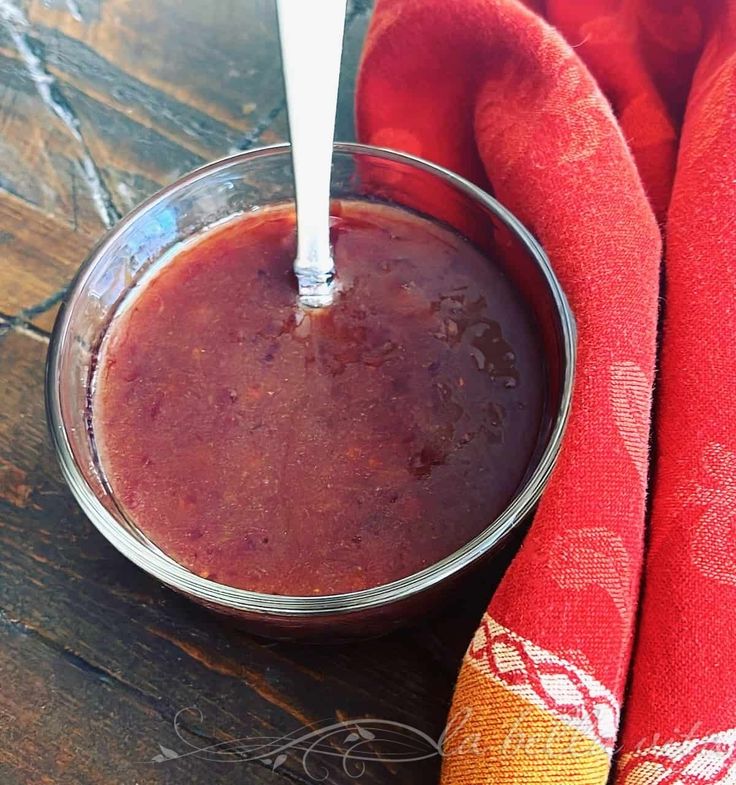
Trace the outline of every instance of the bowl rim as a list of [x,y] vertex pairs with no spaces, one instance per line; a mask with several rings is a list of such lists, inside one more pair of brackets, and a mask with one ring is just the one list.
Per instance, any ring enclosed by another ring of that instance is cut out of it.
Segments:
[[459,549],[422,570],[382,585],[340,594],[307,596],[267,594],[233,587],[203,578],[174,561],[143,535],[140,539],[131,533],[109,513],[85,478],[71,447],[61,409],[59,365],[64,342],[69,330],[71,307],[98,261],[110,250],[129,227],[160,203],[178,191],[235,165],[270,156],[291,154],[289,142],[260,147],[223,157],[195,169],[146,199],[109,230],[87,256],[69,286],[52,331],[46,364],[45,395],[47,421],[63,476],[84,513],[112,545],[135,564],[163,583],[221,611],[253,614],[263,617],[310,617],[349,613],[387,606],[425,591],[464,571],[502,541],[520,524],[539,500],[556,461],[569,415],[575,370],[577,337],[574,317],[564,292],[541,245],[519,220],[496,199],[468,180],[446,168],[413,155],[387,148],[351,142],[335,142],[334,152],[356,156],[369,156],[403,164],[438,177],[487,209],[510,230],[530,255],[541,272],[555,306],[560,325],[563,365],[560,404],[554,416],[548,439],[534,470],[502,512],[482,531]]

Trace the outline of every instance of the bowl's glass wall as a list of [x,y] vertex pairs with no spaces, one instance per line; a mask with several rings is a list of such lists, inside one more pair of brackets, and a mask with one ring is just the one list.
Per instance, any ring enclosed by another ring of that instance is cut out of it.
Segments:
[[515,506],[472,542],[461,558],[443,560],[438,570],[432,568],[389,585],[390,591],[372,590],[331,598],[273,598],[204,581],[173,562],[144,537],[117,507],[98,465],[89,421],[90,387],[97,349],[119,304],[149,268],[189,238],[230,217],[294,199],[289,148],[256,151],[205,167],[142,205],[121,223],[96,249],[80,271],[57,322],[48,364],[47,398],[50,421],[65,476],[86,513],[119,550],[160,579],[217,609],[233,611],[270,629],[298,630],[332,624],[348,615],[355,625],[357,610],[383,624],[422,606],[416,595],[426,595],[498,546],[534,504],[554,459],[567,410],[573,353],[572,324],[562,295],[535,244],[500,207],[460,186],[450,176],[420,167],[398,155],[337,146],[333,175],[334,198],[379,200],[408,208],[452,225],[485,250],[492,247],[534,311],[548,364],[548,409],[538,451],[527,475],[534,480],[521,490]]

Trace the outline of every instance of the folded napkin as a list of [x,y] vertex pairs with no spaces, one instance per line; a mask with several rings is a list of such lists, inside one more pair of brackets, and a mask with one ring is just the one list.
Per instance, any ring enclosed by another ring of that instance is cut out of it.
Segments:
[[736,2],[703,5],[700,23],[690,8],[683,11],[684,37],[703,30],[703,49],[689,91],[666,230],[666,284],[656,426],[657,459],[654,466],[653,505],[637,643],[617,769],[616,785],[701,785],[705,783],[736,783],[736,410],[736,77]]
[[[492,191],[533,230],[545,246],[575,312],[579,333],[578,367],[570,420],[560,459],[524,543],[495,594],[463,661],[448,725],[442,778],[448,785],[486,783],[605,783],[617,746],[618,785],[736,783],[736,555],[733,494],[736,490],[736,427],[729,409],[736,397],[736,347],[732,322],[736,299],[736,3],[723,0],[537,0],[533,9],[513,0],[378,0],[359,74],[356,114],[359,136],[366,142],[402,149],[448,166]],[[653,457],[649,455],[650,408],[655,359],[662,236],[666,219],[666,308]],[[649,471],[656,481],[642,604],[639,600]],[[621,735],[619,726],[636,625],[640,629]]]

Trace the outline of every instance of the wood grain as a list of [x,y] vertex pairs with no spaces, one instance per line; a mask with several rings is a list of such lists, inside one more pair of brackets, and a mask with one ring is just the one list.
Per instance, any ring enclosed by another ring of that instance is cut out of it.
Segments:
[[[38,318],[39,305],[56,295],[100,235],[142,199],[189,170],[211,159],[257,145],[282,141],[288,137],[276,31],[274,0],[221,0],[203,3],[196,0],[171,0],[143,4],[128,0],[37,0],[23,5],[16,0],[0,0],[0,210],[3,244],[0,311],[13,318],[30,308],[34,324],[48,330],[54,313]],[[361,45],[369,17],[370,1],[352,0],[349,8],[336,137],[353,138],[353,86]],[[48,259],[36,270],[24,252],[36,256],[47,231],[50,250],[61,237],[60,257],[48,281],[44,280]],[[25,203],[31,226],[23,228],[22,208],[8,196]],[[33,230],[41,236],[25,248]]]
[[0,296],[0,312],[27,320],[46,331],[51,328],[58,302],[75,271],[95,242],[95,235],[72,227],[55,217],[42,212],[25,201],[5,192],[0,192]]
[[[182,750],[172,726],[178,710],[196,705],[205,715],[195,732],[215,741],[254,735],[280,735],[321,719],[377,717],[410,724],[429,734],[440,734],[457,665],[483,599],[481,594],[465,609],[462,602],[433,621],[379,640],[336,646],[301,646],[256,640],[156,583],[114,551],[81,514],[60,478],[45,430],[42,395],[44,342],[10,329],[0,337],[0,546],[4,557],[0,563],[0,670],[4,679],[0,716],[6,718],[6,730],[0,730],[0,764],[14,771],[21,765],[55,783],[167,782],[186,777],[188,782],[206,782],[213,765],[192,757],[158,766],[149,763],[160,745]],[[217,782],[307,780],[297,758],[274,773],[250,763],[245,773],[216,769]],[[437,762],[395,766],[392,782],[427,782],[436,769]],[[367,771],[362,782],[383,782],[388,774],[380,764]],[[29,731],[20,745],[13,741],[18,725]],[[330,781],[343,782],[337,766]]]
[[[229,152],[286,138],[286,123],[272,0],[156,0],[0,0],[0,485],[0,781],[5,785],[98,785],[311,782],[298,756],[291,755],[277,770],[260,763],[214,764],[194,756],[153,764],[160,749],[185,750],[173,729],[176,712],[196,705],[203,715],[185,714],[184,726],[202,746],[244,736],[280,736],[316,722],[376,717],[409,724],[435,737],[441,733],[458,663],[498,570],[490,571],[455,606],[411,629],[377,640],[337,646],[298,646],[255,639],[161,586],[118,554],[83,516],[61,479],[46,431],[43,400],[44,361],[55,310],[74,271],[103,232],[138,201],[192,167]],[[337,131],[339,138],[352,138],[353,79],[372,4],[358,0],[350,4]],[[371,764],[360,782],[429,783],[436,778],[438,760],[413,764]],[[328,782],[353,782],[335,758],[327,761]]]

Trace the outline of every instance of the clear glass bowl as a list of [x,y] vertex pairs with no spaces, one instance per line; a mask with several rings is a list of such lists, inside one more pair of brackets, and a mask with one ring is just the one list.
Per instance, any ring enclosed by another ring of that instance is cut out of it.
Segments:
[[513,215],[480,189],[450,171],[408,155],[367,145],[335,144],[332,190],[334,198],[378,201],[404,207],[453,226],[482,248],[492,248],[534,313],[545,350],[547,369],[546,411],[536,451],[519,490],[503,512],[465,546],[430,567],[391,583],[351,593],[325,596],[282,596],[251,592],[204,579],[174,561],[149,540],[119,508],[99,467],[91,425],[91,380],[100,343],[117,308],[133,284],[164,255],[184,241],[231,216],[294,199],[289,145],[280,145],[239,154],[202,167],[150,198],[127,216],[101,242],[80,268],[54,326],[47,364],[46,393],[47,416],[63,474],[79,504],[96,527],[125,556],[165,584],[218,611],[238,617],[258,632],[283,637],[375,634],[427,610],[456,585],[459,578],[489,557],[532,510],[546,483],[558,453],[569,408],[575,359],[575,331],[573,317],[561,288],[541,247]]

